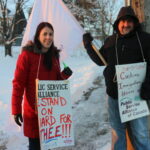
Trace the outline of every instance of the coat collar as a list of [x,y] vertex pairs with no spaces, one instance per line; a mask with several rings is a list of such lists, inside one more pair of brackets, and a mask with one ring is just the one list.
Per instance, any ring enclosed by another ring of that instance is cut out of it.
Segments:
[[40,49],[35,45],[32,45],[28,46],[24,46],[23,49],[29,51],[33,52],[37,54],[43,54],[45,53],[40,50],[42,49]]

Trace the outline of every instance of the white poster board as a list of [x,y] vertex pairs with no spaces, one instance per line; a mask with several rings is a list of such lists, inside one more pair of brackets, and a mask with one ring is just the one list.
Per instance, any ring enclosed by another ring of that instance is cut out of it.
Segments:
[[146,63],[136,63],[134,64],[118,65],[116,66],[116,70],[118,86],[118,95],[119,109],[122,123],[123,122],[125,122],[138,118],[148,115],[149,115],[149,110],[147,104],[145,100],[141,100],[140,95],[140,91],[141,85],[145,77],[146,71]]
[[58,147],[70,146],[74,145],[74,135],[73,131],[72,112],[71,108],[72,108],[70,96],[70,88],[69,81],[67,80],[57,81],[37,80],[37,91],[38,89],[37,96],[38,97],[37,101],[39,128],[40,140],[41,146],[41,150],[47,150]]

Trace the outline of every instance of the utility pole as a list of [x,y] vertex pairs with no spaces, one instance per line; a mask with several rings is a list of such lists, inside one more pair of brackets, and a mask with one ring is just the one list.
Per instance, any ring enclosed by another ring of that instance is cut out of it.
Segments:
[[144,15],[145,17],[144,10],[144,1],[146,0],[125,0],[125,6],[133,6],[131,7],[135,10],[134,11],[140,22],[141,23],[143,23],[145,19]]
[[150,33],[150,10],[149,12],[150,8],[150,4],[149,0],[144,0],[144,12],[145,18],[144,27],[145,31]]
[[131,4],[131,0],[125,0],[125,6],[130,6]]
[[136,15],[138,18],[141,24],[142,23],[145,21],[145,17],[143,16],[145,16],[144,11],[144,0],[131,0],[131,5],[134,10]]
[[150,33],[150,10],[149,12],[150,8],[150,4],[149,0],[131,0],[131,5],[134,10],[136,14],[139,19],[140,23],[142,23],[143,27],[143,28],[145,31]]

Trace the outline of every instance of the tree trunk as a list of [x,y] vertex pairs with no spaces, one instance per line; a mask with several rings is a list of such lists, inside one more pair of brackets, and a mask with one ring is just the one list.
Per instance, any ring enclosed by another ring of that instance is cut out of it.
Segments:
[[130,6],[131,4],[131,0],[125,0],[125,6]]
[[12,49],[11,51],[12,44],[5,44],[5,56],[10,55],[8,56],[12,56]]

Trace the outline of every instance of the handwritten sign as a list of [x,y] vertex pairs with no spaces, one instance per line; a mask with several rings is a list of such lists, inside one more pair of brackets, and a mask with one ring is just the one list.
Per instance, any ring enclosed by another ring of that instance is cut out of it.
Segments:
[[69,81],[65,80],[61,81],[53,81],[37,80],[37,91],[38,89],[37,96],[37,104],[38,114],[39,130],[40,138],[41,150],[47,150],[58,147],[69,146],[74,145],[73,123],[72,120],[71,105],[70,92]]
[[148,115],[149,115],[149,110],[146,101],[140,99],[140,91],[141,85],[145,77],[146,71],[146,63],[136,63],[134,64],[118,65],[116,66],[116,70],[118,86],[119,112],[120,110],[121,121],[124,122],[138,118]]

